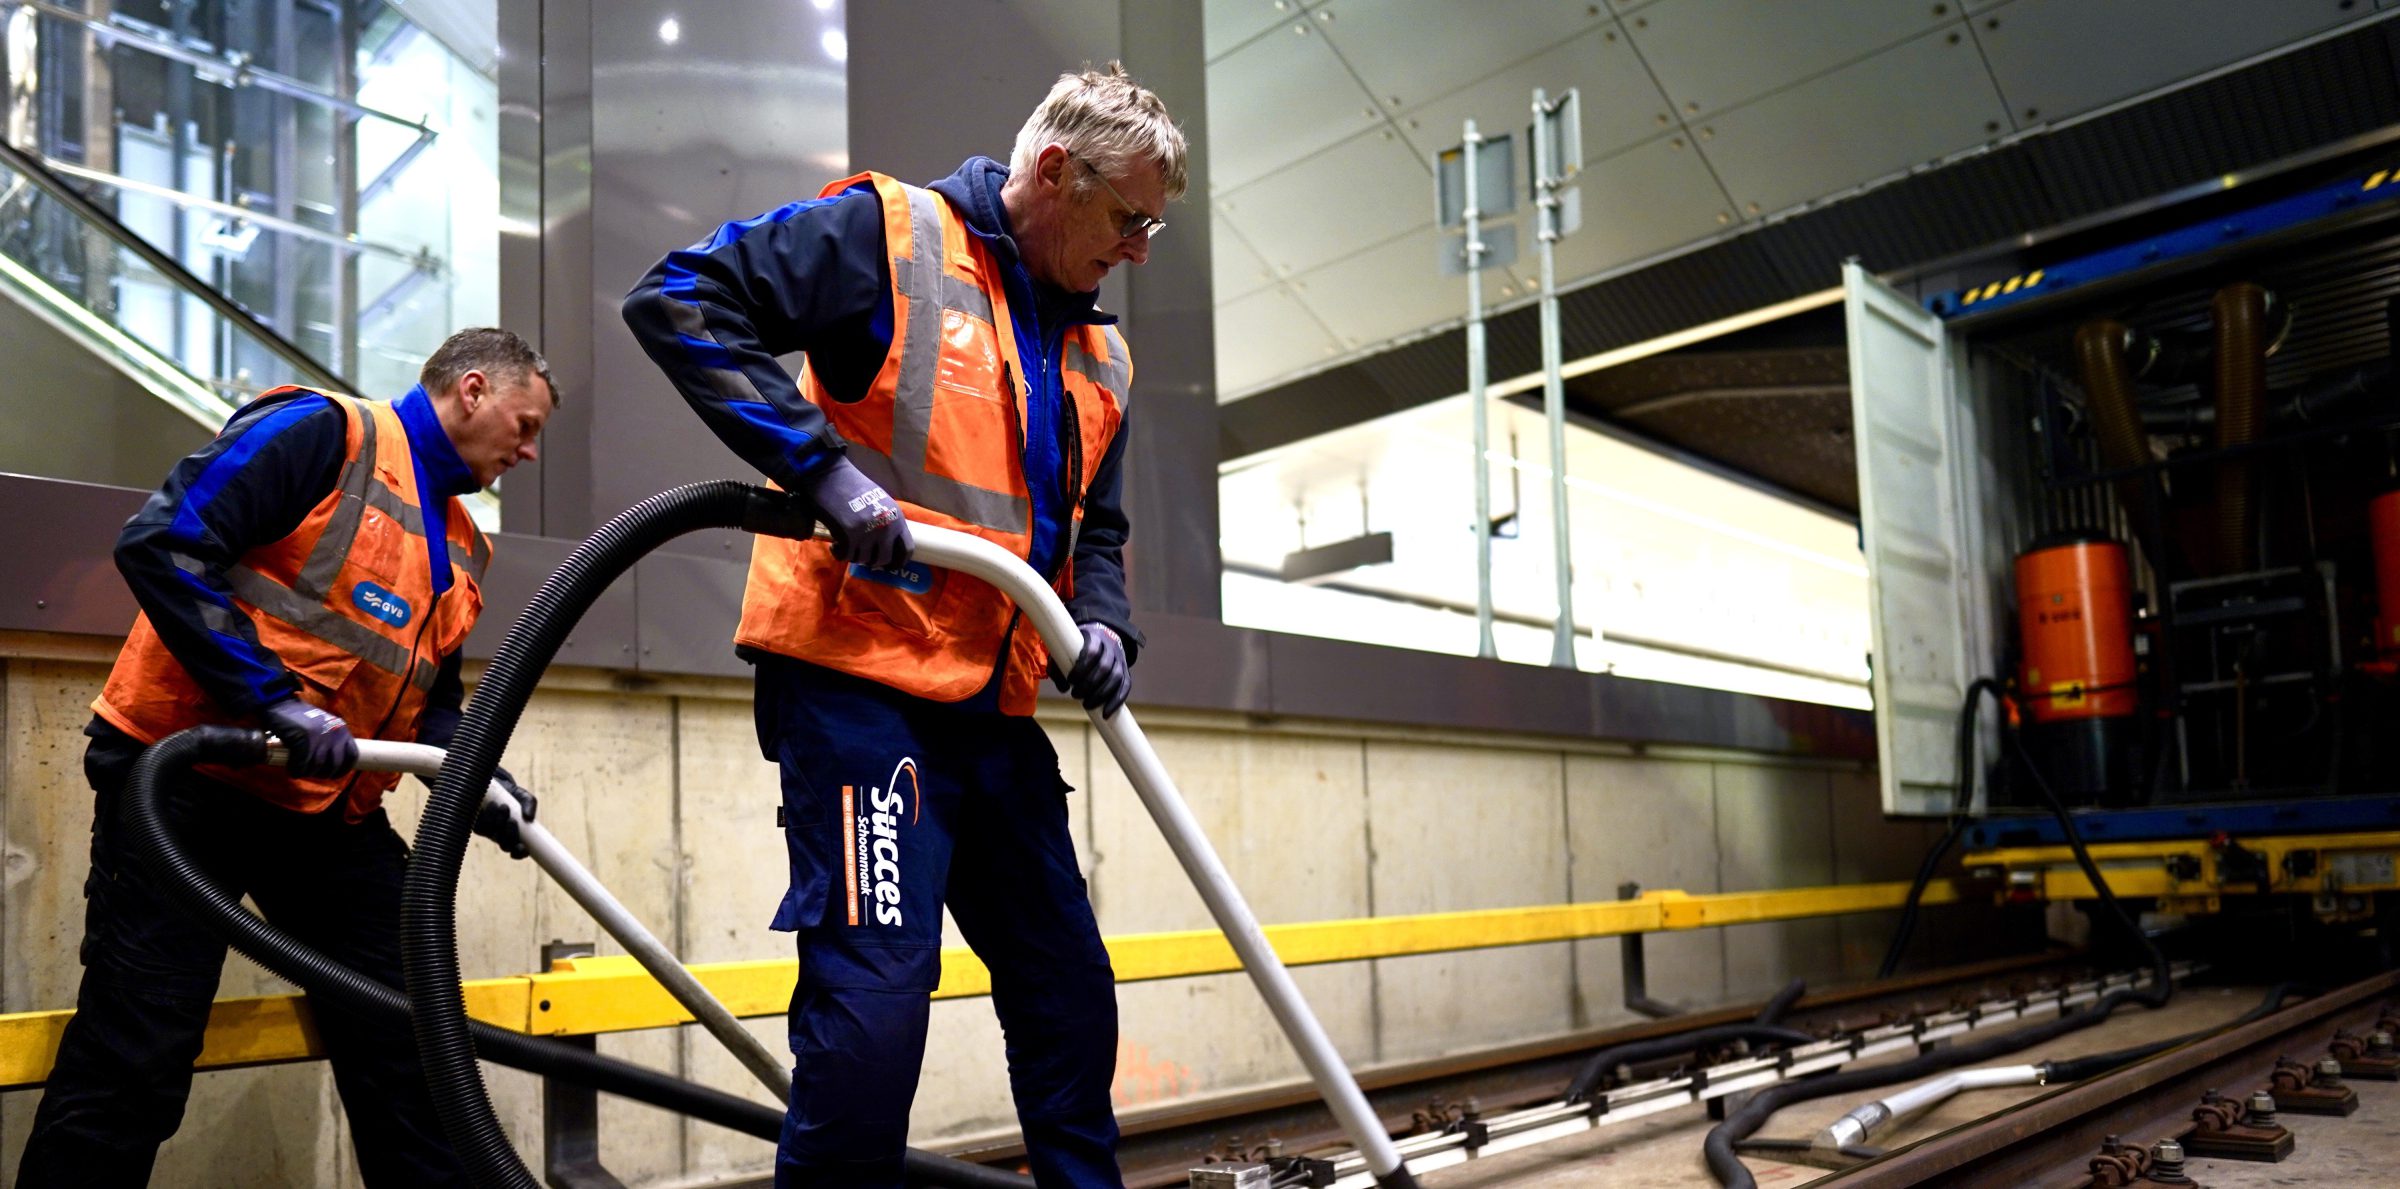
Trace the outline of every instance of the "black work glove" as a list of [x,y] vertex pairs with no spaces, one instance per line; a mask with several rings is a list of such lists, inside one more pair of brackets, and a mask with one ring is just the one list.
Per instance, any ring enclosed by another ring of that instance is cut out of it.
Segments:
[[[529,853],[518,824],[504,809],[488,798],[480,805],[473,828],[474,833],[492,840],[514,859],[524,859]],[[495,768],[494,778],[517,803],[522,819],[527,822],[534,820],[538,804],[535,796],[515,781],[505,769]]]
[[1052,678],[1058,688],[1080,701],[1087,710],[1099,710],[1103,718],[1111,717],[1125,704],[1130,692],[1130,669],[1123,645],[1113,630],[1097,622],[1078,625],[1083,644],[1072,670],[1061,677],[1053,665]]
[[293,696],[264,707],[259,713],[268,732],[277,738],[288,750],[288,771],[300,777],[329,777],[347,773],[356,763],[359,748],[342,718]]
[[835,557],[873,569],[897,570],[908,561],[914,545],[905,516],[895,500],[847,459],[837,458],[804,482],[803,495],[813,504],[832,533]]

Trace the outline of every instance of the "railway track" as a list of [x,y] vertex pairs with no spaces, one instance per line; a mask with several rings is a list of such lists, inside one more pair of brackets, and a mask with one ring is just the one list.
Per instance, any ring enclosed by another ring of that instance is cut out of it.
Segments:
[[[1792,1158],[1819,1169],[1794,1169],[1783,1181],[1846,1189],[1899,1189],[1904,1186],[2024,1186],[2039,1189],[2137,1189],[2286,1185],[2359,1186],[2400,1184],[2400,1172],[2322,1176],[2300,1162],[2284,1168],[2262,1162],[2257,1178],[2190,1177],[2159,1161],[2159,1140],[2179,1145],[2193,1170],[2227,1138],[2264,1157],[2298,1131],[2302,1157],[2309,1155],[2312,1097],[2341,1099],[2317,1067],[2330,1059],[2331,1080],[2354,1088],[2362,1077],[2395,1080],[2367,1085],[2400,1111],[2400,1051],[2370,1050],[2371,1034],[2400,1035],[2400,970],[2347,985],[2105,1074],[2057,1089],[1860,1162],[1827,1151]],[[1611,1124],[1667,1108],[1721,1100],[1768,1082],[1760,1070],[1781,1067],[1773,1081],[1849,1062],[1806,1062],[1843,1046],[1862,1064],[1885,1054],[1906,1055],[1959,1034],[1962,1016],[1982,1016],[1993,1027],[2047,1018],[2094,1000],[2104,984],[2068,956],[2038,954],[1847,987],[1799,999],[1783,1022],[1840,1041],[1796,1048],[1790,1057],[1762,1059],[1722,1050],[1705,1055],[1698,1080],[1678,1061],[1651,1062],[1621,1073],[1605,1093],[1571,1111],[1560,1096],[1592,1051],[1754,1018],[1760,1005],[1743,1005],[1369,1071],[1360,1078],[1374,1108],[1431,1186],[1512,1184],[1494,1160],[1491,1175],[1446,1180],[1444,1166],[1505,1151],[1512,1132],[1527,1143],[1576,1131],[1603,1133]],[[1323,1158],[1325,1182],[1351,1184],[1341,1131],[1304,1083],[1126,1114],[1120,1158],[1130,1189],[1184,1187],[1196,1166],[1295,1155]],[[1021,1167],[1022,1147],[1005,1138],[952,1154],[1000,1167]],[[1698,1139],[1707,1126],[1695,1116],[1683,1131],[1696,1186],[1710,1183],[1697,1164]],[[2259,1128],[2251,1092],[2280,1087],[2278,1115]],[[2371,1113],[2357,1124],[2400,1139],[2400,1117]]]

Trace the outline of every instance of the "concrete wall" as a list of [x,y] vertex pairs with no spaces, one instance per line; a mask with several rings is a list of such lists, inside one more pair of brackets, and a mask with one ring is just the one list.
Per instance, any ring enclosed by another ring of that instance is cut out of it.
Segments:
[[[1886,825],[1875,812],[1872,773],[1853,766],[1704,753],[1660,754],[1559,739],[1470,737],[1337,724],[1161,712],[1144,724],[1262,918],[1268,923],[1613,898],[1619,880],[1701,893],[1904,876],[1929,838],[1922,824]],[[778,956],[788,943],[765,929],[784,879],[773,770],[756,756],[744,682],[695,680],[616,690],[604,674],[563,672],[531,706],[507,763],[543,796],[543,818],[630,906],[692,961]],[[73,1001],[90,804],[79,766],[85,708],[105,674],[105,646],[22,639],[0,671],[0,1011],[62,1008]],[[1297,976],[1344,1054],[1357,1065],[1402,1061],[1622,1020],[1613,940],[1302,969]],[[199,1075],[187,1126],[161,1154],[159,1186],[356,1183],[327,1068],[315,1063]],[[1127,1109],[1299,1077],[1301,1072],[1241,975],[1124,986],[1118,1104]],[[1079,717],[1046,718],[1072,785],[1072,820],[1104,931],[1112,934],[1203,927],[1208,919],[1125,781]],[[1651,940],[1652,993],[1696,1004],[1762,995],[1791,974],[1858,978],[1870,973],[1888,922],[1858,918],[1673,935]],[[544,940],[606,940],[532,868],[478,844],[465,867],[462,967],[469,977],[530,971]],[[938,1003],[914,1130],[922,1144],[1011,1126],[998,1032],[986,1000]],[[603,1100],[603,1157],[630,1184],[689,1182],[767,1166],[765,1144],[640,1107]],[[734,1090],[757,1090],[709,1037],[688,1028],[604,1037],[601,1050]],[[538,1147],[538,1088],[528,1076],[486,1068],[506,1126],[530,1158]],[[0,1185],[10,1185],[39,1092],[0,1094]],[[237,957],[226,966],[223,995],[272,993],[278,983]],[[421,795],[413,781],[392,798],[400,828],[412,833]],[[781,1022],[751,1023],[780,1051]]]

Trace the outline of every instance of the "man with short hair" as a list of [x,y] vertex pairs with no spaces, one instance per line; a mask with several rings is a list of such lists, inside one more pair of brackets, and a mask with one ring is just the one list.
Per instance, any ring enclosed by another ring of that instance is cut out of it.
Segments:
[[[515,463],[536,457],[535,441],[558,399],[545,362],[519,336],[487,327],[453,334],[423,366],[420,387],[388,405],[284,386],[243,407],[209,445],[182,461],[119,535],[114,558],[142,608],[87,725],[86,775],[97,792],[80,988],[19,1169],[21,1185],[141,1186],[183,1112],[226,949],[139,864],[116,812],[134,761],[149,743],[201,723],[264,727],[289,749],[288,770],[207,768],[161,792],[161,812],[202,870],[218,884],[251,897],[272,923],[348,967],[398,988],[403,978],[398,919],[407,850],[380,805],[397,776],[353,771],[357,737],[447,745],[461,717],[460,648],[483,607],[479,584],[491,547],[458,498],[487,487]],[[408,1030],[311,1000],[368,1186],[465,1185],[465,1174],[440,1130]],[[512,833],[488,818],[479,830]]]
[[[1080,653],[1060,684],[1088,708],[1113,715],[1126,699],[1137,635],[1125,595],[1121,482],[1131,356],[1095,291],[1113,267],[1144,262],[1167,205],[1185,190],[1185,141],[1158,99],[1114,65],[1064,74],[1019,133],[1009,166],[978,156],[928,188],[865,172],[669,255],[628,295],[624,314],[641,343],[713,430],[744,459],[818,510],[835,543],[758,538],[736,645],[755,666],[761,752],[781,766],[791,881],[773,926],[797,932],[801,971],[789,1014],[796,1073],[776,1169],[778,1186],[897,1186],[934,989],[945,905],[989,970],[1031,1169],[1042,1186],[1120,1186],[1110,1091],[1117,1043],[1113,978],[1075,858],[1056,753],[1031,715],[1048,656],[1032,627],[985,581],[909,563],[911,521],[974,534],[1021,557],[1059,592],[1082,633]],[[776,357],[806,352],[797,383]]]

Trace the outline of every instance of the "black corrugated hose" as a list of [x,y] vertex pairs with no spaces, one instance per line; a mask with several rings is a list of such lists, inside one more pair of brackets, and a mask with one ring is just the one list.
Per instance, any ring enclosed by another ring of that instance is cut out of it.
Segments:
[[1756,1189],[1756,1180],[1739,1158],[1734,1145],[1752,1135],[1777,1111],[1793,1103],[1913,1081],[1951,1068],[1988,1061],[2099,1023],[2119,1005],[2140,999],[2136,992],[2125,990],[2108,994],[2082,1010],[2033,1027],[1939,1049],[1927,1055],[1896,1064],[1830,1072],[1762,1089],[1707,1134],[1702,1151],[1711,1174],[1727,1189]]
[[[538,589],[496,651],[452,741],[444,767],[425,808],[404,887],[402,937],[405,976],[419,1052],[446,1135],[478,1185],[540,1189],[499,1126],[476,1062],[460,990],[455,931],[456,886],[474,817],[497,763],[540,676],[577,622],[606,587],[652,550],[685,533],[712,528],[738,528],[758,534],[805,538],[814,527],[804,505],[794,497],[748,484],[724,480],[685,485],[650,497],[618,515],[578,545]],[[911,1150],[906,1154],[905,1177],[914,1184],[1027,1187],[1030,1178]]]
[[[1756,1181],[1739,1158],[1738,1149],[1752,1144],[1750,1138],[1776,1111],[1798,1102],[1880,1088],[2016,1052],[2102,1021],[2119,1004],[2141,1001],[2135,992],[2118,990],[2077,1012],[2037,1027],[2004,1034],[1982,1042],[1948,1048],[1899,1064],[1824,1074],[1761,1090],[1709,1133],[1704,1142],[1704,1157],[1713,1176],[1728,1189],[1756,1189]],[[2286,983],[2270,989],[2259,1004],[2227,1024],[2140,1046],[2045,1064],[2044,1084],[2060,1084],[2087,1079],[2188,1042],[2257,1020],[2279,1009],[2296,984]],[[1860,1149],[1859,1155],[1869,1158],[1883,1154],[1877,1150]]]
[[[356,972],[291,937],[243,907],[239,896],[215,884],[184,851],[159,811],[160,791],[200,762],[245,766],[266,760],[266,738],[260,732],[206,725],[177,733],[146,750],[131,772],[119,813],[139,861],[239,953],[317,996],[404,1027],[410,1002],[396,989]],[[479,1055],[502,1065],[587,1086],[773,1142],[781,1136],[783,1111],[729,1093],[561,1043],[470,1021],[469,1029]],[[913,1152],[924,1163],[909,1170],[917,1182],[983,1189],[1025,1189],[1031,1182],[1022,1175]]]
[[[394,1028],[405,1025],[410,1003],[398,990],[340,964],[292,938],[241,905],[239,896],[214,883],[186,854],[159,812],[160,790],[182,777],[195,763],[258,764],[267,758],[264,733],[223,726],[202,726],[173,734],[145,751],[131,771],[120,813],[138,860],[235,949],[281,977],[353,1011],[385,1018]],[[573,1081],[772,1141],[780,1135],[782,1112],[749,1100],[565,1045],[473,1022],[471,1034],[485,1057],[511,1067]]]
[[1975,774],[1974,745],[1977,715],[1982,695],[1989,692],[1997,702],[2003,694],[1999,681],[1990,677],[1979,677],[1970,682],[1963,699],[1955,730],[1956,763],[1953,805],[1945,834],[1926,852],[1915,875],[1892,938],[1878,970],[1878,979],[1888,979],[1895,975],[1916,927],[1924,894],[1944,858],[1964,832],[1972,810]]

